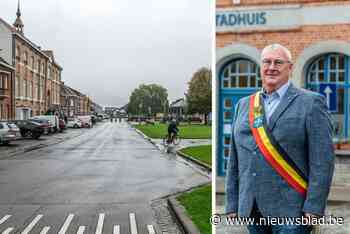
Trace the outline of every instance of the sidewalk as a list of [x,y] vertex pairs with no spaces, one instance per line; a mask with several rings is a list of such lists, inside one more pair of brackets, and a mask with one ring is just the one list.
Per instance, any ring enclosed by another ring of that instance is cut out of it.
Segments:
[[0,148],[0,159],[3,159],[11,157],[17,154],[24,153],[30,151],[48,146],[59,143],[72,138],[75,137],[79,136],[85,133],[86,129],[82,128],[80,129],[67,129],[63,132],[61,133],[57,133],[50,135],[42,135],[38,140],[32,139],[25,139],[21,138],[17,140],[12,142],[8,145],[1,145]]
[[[339,226],[322,226],[322,230],[324,234],[343,233],[350,233],[350,195],[350,150],[336,150],[336,159],[335,172],[327,206],[326,215],[332,215],[336,217],[344,217],[345,221],[343,225]],[[224,177],[217,177],[216,180],[216,213],[221,214],[225,214],[224,205],[225,201],[224,184]],[[235,233],[240,234],[244,234],[248,233],[244,226],[230,226],[221,224],[216,227],[218,234]]]

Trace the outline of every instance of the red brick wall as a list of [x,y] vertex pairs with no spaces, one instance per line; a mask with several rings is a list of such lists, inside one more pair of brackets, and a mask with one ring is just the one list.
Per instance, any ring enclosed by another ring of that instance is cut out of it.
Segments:
[[280,31],[270,32],[239,33],[231,33],[221,34],[217,35],[216,43],[219,48],[237,42],[248,44],[260,49],[264,48],[267,45],[273,43],[279,43],[286,46],[292,53],[293,58],[297,57],[301,52],[305,48],[320,41],[331,40],[339,40],[343,41],[350,42],[350,24],[346,24],[340,25],[339,24],[335,27],[334,25],[320,26],[303,26],[300,30],[290,31],[284,31],[282,34]]
[[241,0],[239,4],[233,5],[233,0],[217,0],[216,2],[216,6],[221,8],[222,7],[237,7],[255,5],[269,5],[274,4],[272,5],[285,4],[293,4],[314,5],[323,5],[332,4],[336,3],[337,5],[342,4],[346,4],[350,2],[349,0],[346,1],[342,0]]

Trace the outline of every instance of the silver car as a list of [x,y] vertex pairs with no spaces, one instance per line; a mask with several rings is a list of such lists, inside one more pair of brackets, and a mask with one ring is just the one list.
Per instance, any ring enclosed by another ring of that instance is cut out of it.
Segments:
[[0,144],[9,144],[9,142],[18,139],[20,136],[20,131],[18,127],[15,124],[6,122],[0,122]]

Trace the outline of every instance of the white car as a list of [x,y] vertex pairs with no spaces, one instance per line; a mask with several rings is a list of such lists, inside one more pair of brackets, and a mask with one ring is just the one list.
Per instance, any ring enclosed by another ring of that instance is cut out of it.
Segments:
[[66,126],[69,128],[81,128],[82,126],[82,122],[77,118],[71,118],[73,119],[68,119],[68,121]]
[[90,115],[85,115],[87,116],[77,116],[77,117],[82,123],[82,127],[87,128],[91,128],[92,126],[92,119]]
[[20,138],[20,131],[18,127],[14,124],[3,121],[4,122],[0,122],[0,144],[9,144],[10,141],[13,141],[19,138]]

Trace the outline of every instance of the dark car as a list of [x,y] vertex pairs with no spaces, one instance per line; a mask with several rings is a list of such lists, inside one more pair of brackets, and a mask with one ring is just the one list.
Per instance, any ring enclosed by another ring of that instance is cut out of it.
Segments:
[[29,121],[41,124],[43,129],[44,129],[44,134],[48,134],[52,131],[50,130],[52,127],[52,123],[51,125],[50,121],[43,119],[35,118],[32,118],[28,119]]
[[20,130],[20,133],[22,137],[29,137],[35,139],[39,139],[42,134],[43,134],[45,130],[45,126],[39,123],[33,121],[27,120],[16,120],[11,122],[17,125]]

